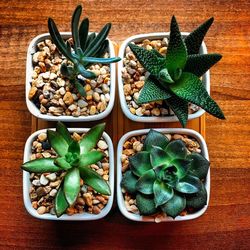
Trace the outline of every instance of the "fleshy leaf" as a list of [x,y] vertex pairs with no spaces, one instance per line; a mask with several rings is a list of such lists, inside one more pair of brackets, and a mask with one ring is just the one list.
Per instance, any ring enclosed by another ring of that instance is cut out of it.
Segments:
[[161,58],[164,58],[164,54],[163,56],[158,50],[154,49],[152,49],[151,52],[155,54],[157,56]]
[[136,184],[136,189],[140,192],[144,194],[152,194],[153,192],[153,186],[156,179],[155,171],[152,169],[144,173],[138,180]]
[[187,150],[185,144],[182,140],[174,140],[170,142],[165,149],[165,150],[171,158],[176,159],[174,158],[178,158],[182,159],[185,158],[187,154]]
[[174,218],[178,215],[185,209],[186,205],[186,201],[185,197],[183,197],[175,193],[173,197],[167,202],[161,206],[162,211],[173,218]]
[[62,169],[67,170],[73,167],[71,165],[68,161],[67,163],[67,160],[63,157],[57,157],[59,158],[54,159],[54,163]]
[[188,159],[192,160],[189,170],[192,174],[193,175],[194,175],[201,179],[204,179],[207,175],[210,164],[210,162],[200,154],[198,153],[193,152],[187,156],[187,160]]
[[202,186],[200,191],[194,194],[188,195],[186,195],[186,204],[188,208],[192,208],[196,210],[198,210],[205,206],[207,203],[207,192],[205,187],[203,183],[202,182]]
[[74,140],[72,140],[72,141],[68,148],[68,152],[71,152],[73,154],[74,153],[78,155],[80,154],[80,146],[78,142]]
[[80,175],[83,180],[86,184],[90,186],[96,191],[99,193],[106,195],[110,195],[111,193],[110,187],[109,186],[107,182],[103,179],[101,175],[100,175],[89,167],[85,166],[86,167],[79,167]]
[[105,128],[106,123],[101,123],[91,128],[84,136],[80,141],[79,144],[80,144],[81,154],[84,153],[86,153],[94,148],[98,142],[102,135]]
[[108,58],[104,58],[90,57],[84,57],[83,60],[84,63],[96,63],[109,64],[115,62],[117,62],[121,60],[121,58],[117,57]]
[[73,40],[74,42],[74,48],[76,52],[79,47],[80,49],[80,42],[78,30],[78,26],[80,18],[82,12],[82,8],[81,5],[78,5],[75,10],[72,16],[71,27]]
[[95,73],[94,73],[90,71],[85,69],[85,68],[82,64],[78,63],[75,64],[75,65],[77,72],[83,76],[84,77],[90,79],[95,79],[96,77]]
[[104,153],[103,153],[99,151],[92,151],[90,152],[89,152],[85,154],[81,154],[80,156],[79,167],[83,167],[88,166],[92,164],[94,164],[103,159],[104,157]]
[[153,188],[154,196],[155,206],[157,207],[165,203],[171,199],[173,197],[174,193],[172,187],[171,187],[163,182],[159,180],[156,180],[154,183]]
[[214,18],[212,17],[202,24],[187,36],[184,40],[185,43],[187,48],[188,54],[188,55],[193,54],[198,54],[199,52],[200,47],[205,36],[208,30],[212,24],[214,20]]
[[150,152],[150,158],[152,167],[155,167],[163,165],[163,164],[167,164],[171,161],[171,157],[161,148],[157,146],[152,146],[152,148]]
[[156,207],[155,206],[154,199],[153,197],[149,195],[145,195],[140,193],[137,193],[136,198],[136,203],[138,208],[141,215],[150,215],[154,214],[158,211]]
[[170,94],[164,89],[163,88],[158,81],[159,80],[154,79],[151,77],[150,77],[146,79],[143,87],[139,95],[139,97],[137,103],[140,104],[146,103],[154,101],[164,100],[171,97],[171,94]]
[[58,191],[55,198],[55,212],[58,218],[59,217],[60,217],[66,210],[69,206],[65,197],[64,194],[62,186],[61,186]]
[[51,146],[55,151],[58,155],[63,156],[68,152],[68,144],[67,142],[58,132],[50,130],[47,130],[47,132],[48,140]]
[[184,70],[185,72],[189,72],[199,77],[200,77],[204,74],[215,64],[222,58],[222,55],[218,54],[204,54],[198,55],[200,54],[196,54],[194,55],[189,55]]
[[207,111],[207,112],[220,119],[225,119],[224,115],[220,108],[214,100],[210,97],[202,83],[200,79],[192,73],[184,72],[179,80],[173,85],[169,85],[170,89],[178,96],[199,106]]
[[159,58],[155,53],[145,49],[144,48],[131,43],[130,42],[129,46],[132,51],[135,55],[136,57],[145,69],[150,73],[155,76],[159,76],[158,75],[161,69],[163,69],[165,61],[165,59],[163,58]]
[[174,83],[173,78],[172,80],[171,76],[168,71],[167,68],[162,69],[159,73],[158,78],[165,83]]
[[59,168],[59,167],[54,164],[54,159],[50,158],[40,158],[42,159],[37,159],[26,162],[21,166],[22,169],[28,172],[39,173],[52,172],[56,172],[62,169]]
[[60,69],[61,74],[66,77],[70,79],[74,79],[76,74],[74,71],[73,67],[71,66],[67,66],[67,64],[66,63],[62,63]]
[[81,96],[86,96],[86,94],[85,90],[83,86],[79,81],[80,80],[75,80],[74,84],[78,91]]
[[189,175],[186,175],[185,177],[178,182],[175,188],[178,191],[182,193],[188,194],[192,193],[196,193],[199,192],[202,186],[200,185],[202,184],[198,177],[193,176]]
[[85,51],[85,53],[87,49],[88,51],[89,46],[96,37],[96,33],[94,32],[89,35],[88,36],[86,43],[85,49],[86,47]]
[[150,151],[152,147],[153,146],[157,146],[163,149],[168,145],[169,141],[167,137],[164,134],[153,129],[150,129],[150,130],[147,135],[143,144],[143,150],[148,151]]
[[64,139],[68,144],[69,146],[72,143],[73,139],[72,139],[70,134],[67,128],[62,122],[58,122],[56,126],[56,130]]
[[73,168],[69,170],[65,176],[64,181],[63,190],[64,188],[64,194],[67,201],[69,205],[73,205],[76,200],[78,196],[80,189],[80,178],[79,169],[77,168]]
[[136,189],[137,178],[129,169],[128,172],[127,170],[123,176],[121,183],[121,187],[125,189],[128,193],[132,194],[136,193],[137,190]]
[[147,171],[151,169],[152,169],[152,167],[150,163],[150,153],[145,151],[141,151],[134,155],[130,157],[129,156],[129,161],[131,165],[130,167],[132,171],[135,175],[140,177],[141,176]]
[[80,46],[83,51],[85,51],[86,42],[88,37],[89,25],[89,20],[90,19],[86,18],[84,19],[83,19],[81,23],[79,28],[79,32]]
[[177,170],[175,174],[177,175],[179,179],[181,179],[187,174],[189,169],[191,165],[191,160],[183,159],[175,159],[171,161],[170,165],[171,165],[175,166]]

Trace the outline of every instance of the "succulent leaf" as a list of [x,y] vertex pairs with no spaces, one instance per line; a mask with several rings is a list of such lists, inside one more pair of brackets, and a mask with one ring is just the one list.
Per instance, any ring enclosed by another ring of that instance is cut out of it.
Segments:
[[154,214],[158,211],[156,207],[155,206],[154,198],[153,197],[148,195],[142,194],[138,192],[136,196],[136,203],[138,208],[141,215],[150,215]]
[[54,163],[62,169],[67,170],[73,167],[71,165],[65,158],[66,157],[59,157],[55,159],[54,162]]
[[85,57],[82,59],[83,63],[97,63],[108,64],[120,61],[121,59],[118,57],[109,58],[105,58],[89,57]]
[[181,179],[187,174],[189,169],[191,165],[191,160],[183,159],[177,159],[179,158],[172,160],[170,164],[171,165],[175,166],[177,171],[174,173],[179,177],[177,178]]
[[132,171],[135,175],[140,177],[141,176],[147,171],[151,169],[152,169],[152,167],[150,163],[150,153],[148,152],[143,151],[139,152],[133,156],[129,157],[129,161],[131,165],[130,167]]
[[92,55],[99,58],[104,56],[105,54],[109,49],[109,42],[110,41],[106,40],[105,41],[104,40],[102,44],[99,49],[100,50],[97,50],[95,54]]
[[212,18],[209,19],[202,24],[187,36],[184,40],[185,43],[187,48],[188,54],[189,55],[194,54],[198,54],[199,52],[200,47],[205,36],[208,30],[212,24],[214,20],[213,16]]
[[187,150],[185,144],[182,140],[174,140],[170,142],[169,143],[165,149],[165,150],[169,156],[173,159],[177,158],[182,159],[184,159],[187,155]]
[[95,73],[94,73],[90,71],[85,69],[85,68],[82,64],[78,63],[76,64],[75,65],[77,72],[78,72],[84,77],[89,79],[93,79],[97,77],[96,76]]
[[70,134],[67,128],[63,123],[59,121],[56,126],[56,132],[58,132],[64,139],[68,144],[69,146],[72,143],[73,139],[72,139]]
[[149,169],[151,170],[146,171],[138,180],[136,184],[136,190],[144,194],[152,194],[153,192],[153,186],[156,179],[156,177],[155,173],[153,169]]
[[94,148],[98,142],[102,135],[105,128],[106,123],[101,123],[91,128],[84,136],[80,141],[79,144],[80,144],[80,148],[81,154],[86,153]]
[[80,189],[80,178],[79,169],[77,168],[70,168],[72,169],[68,170],[66,175],[65,175],[63,187],[65,197],[69,205],[73,205],[76,200],[78,196]]
[[60,69],[61,74],[66,77],[70,79],[74,79],[76,74],[72,66],[67,66],[67,64],[66,63],[62,63]]
[[75,10],[72,16],[71,27],[73,40],[74,42],[74,49],[76,52],[79,47],[80,49],[80,40],[79,36],[78,27],[79,22],[82,11],[82,9],[81,5],[78,5]]
[[85,166],[83,167],[79,167],[80,175],[81,177],[87,185],[91,186],[93,189],[102,194],[106,195],[110,195],[111,193],[110,187],[109,186],[107,182],[103,179],[101,175],[100,175],[95,171],[90,168],[90,167]]
[[171,76],[168,71],[167,68],[165,68],[161,70],[160,71],[158,75],[158,78],[165,83],[165,82],[168,83],[174,83],[174,81],[171,77]]
[[162,133],[155,130],[151,128],[147,135],[143,144],[143,150],[149,152],[152,148],[152,146],[157,146],[164,149],[168,144],[169,142],[168,138]]
[[79,28],[79,32],[80,46],[83,52],[84,51],[85,51],[87,39],[88,38],[89,26],[89,20],[88,18],[84,18],[81,23]]
[[86,92],[83,86],[80,82],[79,80],[75,80],[74,84],[78,91],[81,96],[86,96]]
[[69,206],[65,197],[62,186],[61,186],[58,191],[55,198],[55,212],[57,217],[60,217],[66,210]]
[[60,168],[54,164],[54,159],[48,158],[42,158],[40,159],[31,160],[29,161],[24,163],[21,167],[22,169],[31,173],[41,173],[52,172],[56,172],[60,170]]
[[202,186],[200,191],[194,194],[192,194],[186,195],[186,204],[188,208],[192,208],[196,210],[203,208],[207,203],[207,192],[205,187],[203,183],[201,183]]
[[74,153],[78,155],[80,154],[80,146],[78,142],[74,140],[70,143],[70,144],[68,148],[68,152],[71,152],[73,154]]
[[85,167],[95,163],[103,159],[104,157],[104,153],[103,153],[99,151],[93,151],[83,154],[80,155],[79,163],[79,167]]
[[137,177],[132,173],[133,172],[129,170],[127,171],[126,171],[122,179],[121,183],[121,187],[125,189],[128,192],[132,194],[136,193],[137,190],[136,189]]
[[155,167],[160,166],[164,164],[169,164],[171,161],[171,157],[161,148],[157,146],[152,146],[152,148],[150,152],[150,159],[152,167]]
[[164,54],[163,56],[158,50],[154,49],[152,49],[151,52],[155,54],[157,56],[161,58],[164,58]]
[[96,33],[95,32],[91,33],[89,36],[88,34],[88,38],[86,42],[86,46],[84,47],[86,47],[85,51],[88,50],[89,47],[92,42],[96,37]]
[[173,217],[171,218],[175,218],[177,216],[185,209],[186,205],[186,201],[185,197],[179,195],[175,193],[173,197],[167,202],[161,206],[161,210],[167,214],[167,215]]
[[176,190],[182,193],[189,194],[195,193],[199,192],[202,186],[200,185],[202,184],[200,180],[196,177],[191,175],[186,175],[185,177],[180,180],[177,184],[175,188]]
[[64,156],[68,151],[68,144],[66,140],[62,137],[62,135],[55,131],[49,130],[47,130],[47,132],[48,140],[51,146],[59,156]]

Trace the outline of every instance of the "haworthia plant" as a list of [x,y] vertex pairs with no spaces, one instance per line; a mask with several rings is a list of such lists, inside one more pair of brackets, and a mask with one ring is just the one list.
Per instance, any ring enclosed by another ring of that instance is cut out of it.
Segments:
[[206,33],[213,22],[213,18],[211,18],[192,32],[184,39],[179,31],[179,27],[175,17],[173,16],[171,21],[169,42],[166,55],[165,56],[161,55],[154,50],[147,50],[139,46],[132,43],[128,44],[130,48],[144,68],[150,73],[149,77],[145,80],[144,86],[140,93],[137,103],[140,104],[146,103],[154,101],[164,100],[166,104],[170,107],[178,118],[183,127],[185,127],[188,119],[188,102],[195,104],[214,116],[220,119],[225,119],[223,112],[214,100],[210,97],[203,84],[200,77],[223,57],[219,54],[199,54],[200,47]]
[[97,63],[108,64],[120,61],[120,57],[107,58],[103,58],[104,54],[108,51],[109,43],[107,39],[106,39],[111,28],[111,23],[107,23],[97,35],[94,33],[89,34],[89,19],[87,18],[83,19],[79,27],[80,18],[82,11],[81,5],[78,5],[75,10],[72,17],[71,26],[72,36],[74,44],[72,48],[69,42],[65,42],[61,36],[53,19],[51,18],[48,19],[48,26],[51,37],[53,41],[56,45],[58,49],[67,59],[73,63],[73,66],[65,64],[61,64],[61,71],[62,75],[68,78],[72,84],[74,84],[78,91],[82,96],[86,95],[84,87],[84,81],[79,75],[85,78],[91,79],[96,78],[95,74],[87,69],[90,64]]
[[44,158],[32,160],[24,163],[21,167],[22,169],[31,173],[42,173],[63,171],[67,172],[63,180],[55,198],[55,211],[57,216],[60,217],[66,210],[70,206],[74,204],[80,191],[80,179],[82,178],[84,182],[98,192],[105,195],[110,195],[111,193],[109,185],[100,175],[89,167],[89,165],[97,163],[104,158],[104,154],[101,152],[94,149],[94,148],[102,135],[105,127],[105,123],[97,125],[89,130],[82,138],[79,142],[73,140],[68,130],[64,124],[60,122],[57,123],[56,131],[47,130],[47,134],[50,145],[54,149],[58,156],[55,158]]
[[206,178],[210,164],[208,160],[198,153],[189,153],[183,141],[178,140],[169,141],[165,135],[155,130],[151,129],[144,140],[143,151],[137,153],[129,158],[130,168],[124,175],[122,179],[121,185],[127,192],[136,197],[136,203],[141,215],[151,215],[161,211],[174,218],[180,214],[185,208],[190,208],[198,210],[205,206],[207,201],[207,194],[206,189],[202,180]]

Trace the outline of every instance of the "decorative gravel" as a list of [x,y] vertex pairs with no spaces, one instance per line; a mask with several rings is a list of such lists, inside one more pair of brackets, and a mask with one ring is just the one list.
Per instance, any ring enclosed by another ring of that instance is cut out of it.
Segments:
[[[69,81],[69,80],[63,77],[60,72],[60,67],[63,62],[70,64],[72,62],[67,61],[64,56],[59,53],[55,44],[53,44],[51,40],[47,39],[37,44],[37,52],[32,55],[34,69],[33,69],[32,75],[31,88],[29,92],[29,99],[33,101],[42,114],[47,114],[57,116],[63,115],[76,117],[93,115],[101,113],[105,111],[110,99],[110,67],[105,65],[99,64],[91,65],[89,69],[97,75],[97,78],[92,80],[86,79],[85,82],[85,90],[88,96],[84,97],[80,96],[76,89]],[[106,53],[104,57],[108,57],[109,53]],[[68,40],[72,43],[72,39]]]
[[[139,116],[173,116],[174,114],[172,110],[162,101],[152,102],[139,105],[135,102],[138,100],[139,94],[144,85],[144,82],[148,74],[148,73],[139,62],[128,46],[125,51],[125,55],[123,61],[124,66],[122,70],[123,86],[126,102],[129,109],[132,114]],[[146,39],[141,42],[136,44],[148,50],[156,49],[161,55],[166,55],[168,40],[166,37],[161,40],[151,40]],[[199,109],[196,105],[189,103],[189,114],[195,113]]]
[[[55,214],[54,207],[54,200],[55,196],[63,178],[66,173],[65,171],[54,173],[42,173],[44,174],[31,173],[30,178],[31,183],[30,192],[30,198],[32,203],[32,207],[37,210],[38,214],[49,213],[53,215]],[[85,185],[84,180],[81,179],[81,187],[79,195],[74,205],[68,208],[66,212],[69,215],[86,212],[94,214],[99,214],[108,202],[109,196],[99,194],[95,191],[89,186]],[[47,133],[42,133],[33,141],[32,148],[32,154],[30,160],[41,158],[55,157],[57,156],[55,152],[51,147],[47,139]],[[109,163],[108,146],[106,142],[101,138],[98,143],[97,150],[104,152],[105,156],[103,160],[97,164],[92,164],[90,167],[103,177],[104,180],[109,181]],[[75,140],[79,141],[84,134],[73,133],[72,136]]]

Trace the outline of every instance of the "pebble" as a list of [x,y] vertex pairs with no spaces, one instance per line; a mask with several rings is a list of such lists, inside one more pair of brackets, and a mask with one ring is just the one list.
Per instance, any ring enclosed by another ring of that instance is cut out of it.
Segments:
[[44,186],[48,184],[49,182],[49,180],[42,174],[40,178],[40,181],[41,185],[45,185]]
[[38,138],[40,142],[45,142],[43,141],[47,140],[47,133],[40,133],[38,136]]
[[41,215],[45,213],[46,211],[46,207],[45,206],[41,206],[37,209],[37,213]]
[[101,101],[100,100],[100,95],[96,92],[94,92],[93,95],[93,99],[97,102]]
[[69,105],[73,104],[74,100],[72,94],[70,92],[66,92],[66,93],[63,98],[64,103],[68,105]]
[[41,184],[39,180],[33,180],[32,183],[34,186],[41,186]]
[[96,106],[92,105],[90,108],[90,112],[89,110],[90,115],[94,115],[96,112]]
[[103,150],[107,149],[108,147],[107,143],[103,140],[99,140],[99,142],[97,144],[98,147]]
[[77,105],[81,108],[87,107],[88,105],[88,103],[82,99],[79,99],[77,103]]
[[57,190],[56,189],[52,189],[49,194],[51,197],[55,197],[57,193]]
[[37,91],[37,88],[33,86],[33,88],[32,86],[29,92],[28,98],[31,100],[35,95]]
[[143,116],[143,110],[140,106],[137,110],[136,108],[136,115],[139,116]]
[[53,181],[52,182],[56,180],[57,177],[55,173],[52,173],[46,176],[46,177],[49,181]]
[[58,180],[54,182],[50,182],[50,187],[54,188],[58,186],[61,182],[62,181]]
[[86,204],[91,207],[93,203],[92,200],[92,195],[89,193],[85,193],[84,195],[83,193],[83,198]]
[[63,96],[64,96],[66,92],[64,87],[61,87],[59,90],[60,95]]
[[73,111],[77,109],[77,106],[74,104],[72,104],[67,108],[71,111]]

